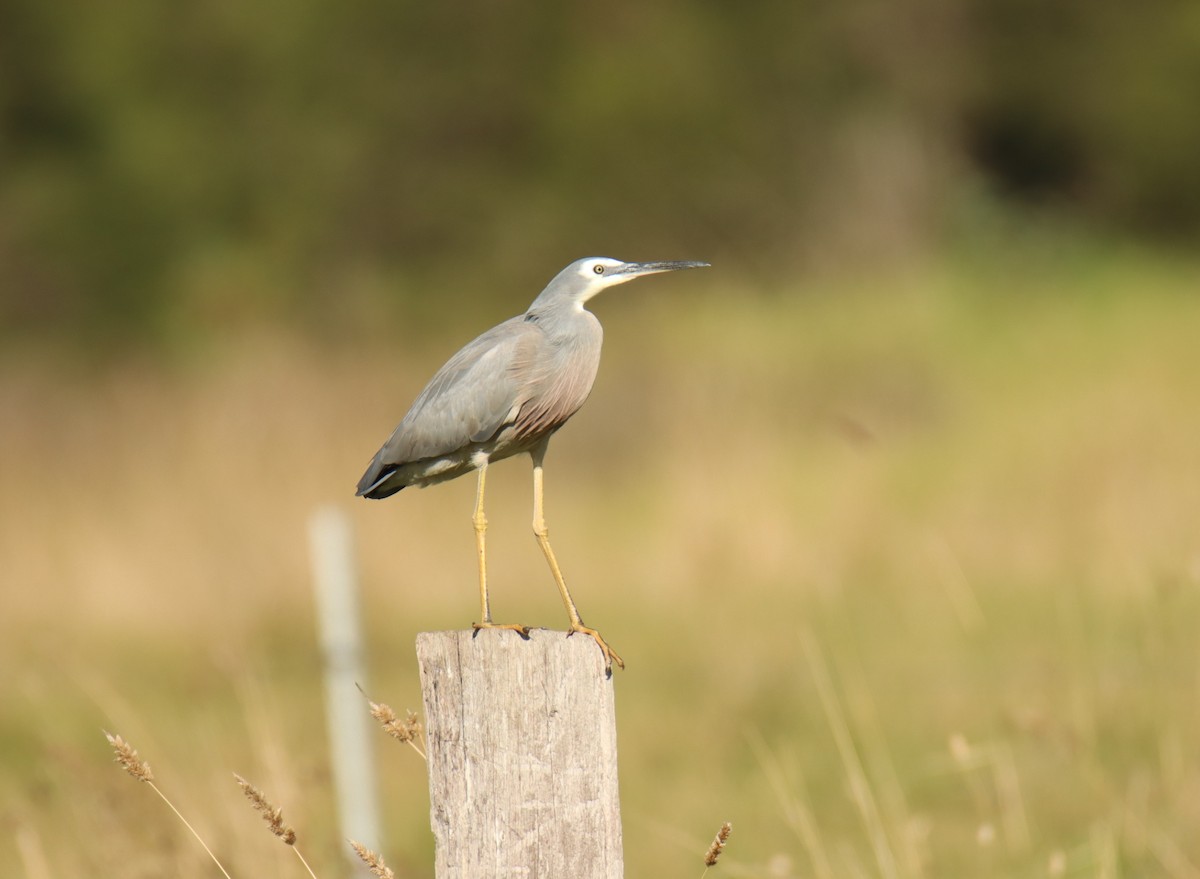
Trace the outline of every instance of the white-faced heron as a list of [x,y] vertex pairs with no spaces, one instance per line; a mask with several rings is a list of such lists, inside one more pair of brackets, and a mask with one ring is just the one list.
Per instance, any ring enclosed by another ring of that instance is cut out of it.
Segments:
[[460,350],[437,372],[368,467],[357,487],[357,496],[382,500],[410,485],[426,486],[478,470],[478,480],[473,520],[476,535],[482,620],[474,628],[509,628],[528,634],[527,626],[492,623],[486,573],[484,494],[488,464],[526,451],[532,457],[534,493],[533,530],[548,563],[569,616],[571,631],[591,635],[603,651],[607,667],[625,665],[595,629],[585,626],[569,593],[549,542],[543,511],[543,462],[550,437],[583,405],[592,387],[600,360],[602,329],[598,320],[583,305],[603,289],[649,274],[706,266],[703,262],[687,261],[634,263],[596,256],[574,261],[553,278],[525,313],[493,327]]

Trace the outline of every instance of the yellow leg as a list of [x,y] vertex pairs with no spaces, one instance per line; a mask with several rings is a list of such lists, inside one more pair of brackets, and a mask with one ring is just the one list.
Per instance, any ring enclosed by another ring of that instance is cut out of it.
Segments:
[[484,512],[484,500],[487,465],[485,461],[478,471],[476,502],[472,520],[476,537],[482,625],[491,625],[491,616],[487,585],[486,554],[486,543],[485,538],[487,522]]
[[487,522],[484,512],[484,500],[487,464],[486,460],[478,469],[477,496],[472,520],[476,536],[482,621],[473,625],[473,629],[490,628],[500,628],[516,630],[526,637],[529,631],[526,626],[515,624],[496,624],[492,623],[487,583],[486,552],[486,543],[485,538]]
[[615,662],[620,669],[625,667],[623,660],[617,655],[597,631],[584,625],[570,594],[550,544],[543,512],[543,472],[542,461],[545,451],[544,445],[534,451],[533,456],[534,508],[533,531],[546,558],[569,616],[571,633],[578,632],[588,635],[596,641],[605,657],[606,670],[611,674],[611,665]]

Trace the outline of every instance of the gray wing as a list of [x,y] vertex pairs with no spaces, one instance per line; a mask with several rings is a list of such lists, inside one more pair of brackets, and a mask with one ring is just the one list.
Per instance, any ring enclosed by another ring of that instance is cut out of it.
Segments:
[[474,443],[485,442],[514,419],[525,399],[520,373],[531,352],[541,341],[541,330],[519,316],[502,323],[477,338],[454,355],[432,378],[388,440],[375,456],[358,485],[359,495],[366,493],[391,471],[406,464],[450,455]]

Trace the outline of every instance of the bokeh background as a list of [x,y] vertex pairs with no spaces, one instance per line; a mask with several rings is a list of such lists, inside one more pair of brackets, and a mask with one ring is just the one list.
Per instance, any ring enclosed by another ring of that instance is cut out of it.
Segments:
[[[419,630],[465,627],[476,614],[470,479],[374,504],[351,498],[362,468],[434,369],[467,338],[524,308],[559,267],[580,255],[709,260],[714,268],[622,286],[593,302],[609,340],[593,399],[554,442],[547,464],[548,519],[582,612],[630,663],[616,678],[628,875],[691,877],[722,820],[736,826],[720,871],[742,877],[1200,876],[1200,257],[1200,6],[1190,2],[931,0],[766,3],[453,4],[114,0],[98,5],[6,0],[0,12],[0,860],[16,875],[212,876],[213,866],[158,800],[111,765],[101,728],[126,736],[235,875],[295,876],[299,867],[250,812],[229,773],[245,774],[281,806],[320,876],[342,875],[344,847],[334,817],[305,527],[313,510],[332,501],[352,513],[369,627],[370,696],[401,709],[420,706],[412,639]],[[496,616],[558,628],[562,608],[529,530],[529,467],[518,459],[488,480]],[[433,875],[425,777],[419,757],[379,736],[387,859],[403,877]]]

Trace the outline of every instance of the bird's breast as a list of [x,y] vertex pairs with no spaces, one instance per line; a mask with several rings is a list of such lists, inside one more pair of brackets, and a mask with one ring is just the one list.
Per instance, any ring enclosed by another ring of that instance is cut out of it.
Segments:
[[537,438],[560,427],[583,405],[590,393],[599,367],[602,333],[599,323],[589,312],[583,312],[570,333],[548,336],[542,345],[536,363],[530,371],[524,400],[514,425],[519,435],[525,438]]

